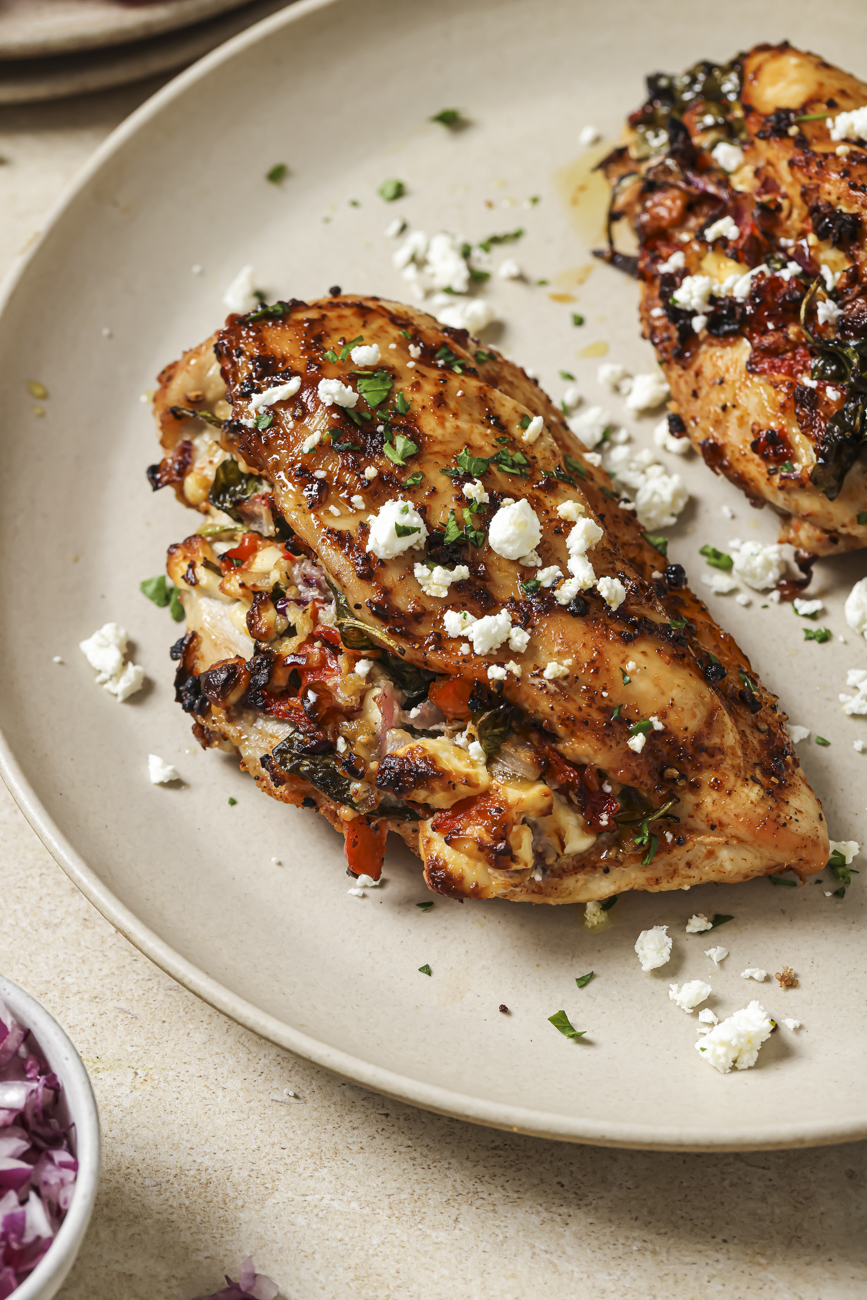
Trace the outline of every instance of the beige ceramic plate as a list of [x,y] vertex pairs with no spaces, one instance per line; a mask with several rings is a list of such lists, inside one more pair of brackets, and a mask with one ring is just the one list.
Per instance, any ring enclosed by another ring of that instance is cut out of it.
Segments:
[[31,58],[54,54],[93,49],[142,39],[187,26],[244,4],[245,0],[113,0],[3,0],[0,4],[0,59]]
[[[506,326],[495,337],[559,396],[559,369],[573,370],[589,401],[601,399],[587,344],[608,343],[609,357],[646,371],[652,356],[637,336],[635,285],[589,259],[600,215],[576,139],[590,122],[611,138],[642,95],[642,75],[786,34],[847,65],[865,44],[867,11],[854,3],[831,32],[812,4],[729,2],[725,18],[673,4],[441,0],[433,6],[390,0],[299,4],[210,56],[145,105],[101,150],[12,284],[0,322],[4,613],[0,645],[5,776],[46,845],[102,912],[167,971],[226,1013],[275,1041],[368,1087],[438,1111],[531,1133],[606,1144],[697,1149],[796,1146],[867,1136],[867,1039],[860,1028],[867,970],[862,884],[841,901],[824,896],[830,882],[790,890],[767,882],[620,899],[603,934],[587,934],[576,909],[437,901],[426,915],[419,863],[397,852],[388,859],[385,887],[362,899],[348,896],[339,842],[323,821],[263,799],[228,757],[198,752],[172,696],[168,648],[179,629],[138,593],[139,579],[160,571],[166,545],[195,523],[167,493],[151,496],[143,471],[155,454],[148,409],[139,399],[160,366],[215,326],[225,285],[249,262],[268,295],[314,296],[335,283],[362,292],[400,293],[383,227],[398,213],[429,233],[445,227],[474,239],[523,226],[527,233],[512,249],[528,279],[489,284]],[[792,610],[710,598],[794,718],[833,743],[800,747],[836,838],[864,839],[866,758],[852,750],[867,724],[841,715],[837,700],[848,666],[867,666],[867,647],[844,627],[840,598],[867,568],[865,555],[823,565],[818,580],[834,642],[807,645]],[[754,1070],[720,1077],[694,1051],[695,1021],[670,1003],[667,983],[710,974],[706,937],[684,935],[684,922],[696,909],[737,918],[712,937],[732,953],[713,981],[715,1010],[723,1015],[760,996],[774,1016],[800,1018],[803,1030],[774,1034]],[[693,460],[681,466],[697,499],[673,535],[672,552],[698,583],[703,541],[724,547],[733,535],[773,539],[774,523]],[[110,618],[129,627],[152,686],[122,707],[96,685],[76,643]],[[673,927],[675,956],[664,970],[643,976],[632,949],[639,930],[661,922]],[[795,967],[801,987],[787,993],[740,979],[745,966],[780,969]],[[148,785],[147,752],[176,763],[187,783],[178,790]],[[455,135],[425,119],[452,104],[464,109],[473,126]],[[587,1037],[577,1045],[558,1034],[546,1019],[562,1007]],[[406,181],[408,198],[387,206],[375,191],[388,176]],[[40,418],[24,385],[31,378],[51,389]],[[277,161],[292,169],[280,188],[263,179]],[[574,979],[593,968],[597,978],[581,991]],[[648,443],[652,419],[632,427]]]

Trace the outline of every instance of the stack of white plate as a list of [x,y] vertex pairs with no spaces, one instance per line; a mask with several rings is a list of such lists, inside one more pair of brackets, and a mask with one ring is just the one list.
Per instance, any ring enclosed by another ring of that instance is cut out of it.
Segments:
[[22,103],[105,89],[180,68],[198,58],[248,25],[284,6],[288,0],[7,0],[0,4],[0,104]]

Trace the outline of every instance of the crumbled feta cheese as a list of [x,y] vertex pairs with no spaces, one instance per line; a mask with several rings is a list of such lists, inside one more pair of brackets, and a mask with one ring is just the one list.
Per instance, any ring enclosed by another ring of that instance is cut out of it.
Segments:
[[731,216],[726,215],[714,222],[706,228],[702,237],[707,242],[711,243],[720,238],[735,240],[740,236],[740,229]]
[[111,622],[106,624],[89,638],[80,643],[80,648],[89,663],[97,672],[96,682],[123,702],[140,689],[144,682],[144,671],[142,667],[127,661],[128,633],[116,623]]
[[503,643],[509,639],[512,628],[510,614],[505,610],[500,610],[496,614],[484,616],[468,627],[469,637],[473,645],[474,652],[480,655],[490,653],[500,648]]
[[378,469],[373,466],[367,466],[364,471],[364,478],[369,482],[373,481],[378,475]]
[[705,955],[709,957],[717,966],[729,955],[728,950],[721,946],[717,946],[705,951]]
[[473,298],[458,300],[447,298],[444,304],[436,307],[435,314],[441,323],[455,329],[465,329],[472,335],[478,335],[496,319],[496,312],[489,302],[480,298]]
[[831,840],[829,844],[830,853],[839,852],[844,858],[847,866],[860,854],[860,843],[853,841],[842,841],[840,842]]
[[679,456],[684,455],[692,448],[687,436],[675,437],[670,431],[667,418],[663,418],[655,427],[653,431],[653,438],[656,445],[668,452]]
[[708,276],[700,275],[688,275],[672,294],[672,302],[677,306],[685,310],[705,313],[709,307],[711,292],[718,287]]
[[582,127],[578,134],[578,142],[580,146],[587,147],[596,143],[601,139],[601,134],[597,127],[590,125]]
[[490,497],[488,493],[485,489],[481,479],[477,478],[470,483],[465,483],[462,487],[462,492],[465,497],[484,505],[490,501]]
[[524,499],[517,501],[505,498],[490,523],[488,534],[488,542],[494,552],[506,559],[517,560],[535,549],[541,539],[541,527],[537,516],[528,502]]
[[736,171],[742,164],[744,160],[744,153],[739,145],[725,141],[720,141],[711,152],[711,156],[721,169],[729,173]]
[[596,589],[612,610],[619,608],[626,598],[627,592],[626,588],[620,579],[607,576],[601,576],[596,583]]
[[354,390],[337,379],[323,379],[319,381],[317,392],[320,402],[325,406],[337,405],[343,408],[354,408],[357,404],[359,395]]
[[177,771],[174,766],[165,762],[159,757],[153,754],[148,754],[148,772],[151,783],[156,784],[166,784],[180,779]]
[[836,324],[841,314],[841,310],[833,301],[826,299],[818,302],[817,307],[817,320],[820,325],[828,323],[833,325]]
[[799,1020],[792,1018],[784,1018],[781,1023],[787,1028],[791,1030],[795,1030],[801,1028],[801,1023]]
[[654,462],[654,454],[648,447],[636,452],[625,446],[613,446],[607,456],[606,467],[619,486],[631,494],[639,523],[647,530],[665,528],[673,524],[689,499],[689,494],[681,477],[677,474],[668,475],[662,466]]
[[336,743],[336,749],[338,753],[343,754],[347,752],[348,746],[344,736],[338,736]]
[[[421,547],[429,534],[422,517],[411,503],[395,498],[386,501],[376,515],[367,516],[370,526],[366,549],[382,559],[392,559],[409,549]],[[410,531],[399,534],[398,529]]]
[[704,913],[699,913],[692,916],[686,924],[686,933],[700,933],[712,929],[713,925]]
[[[586,589],[581,586],[581,579],[573,577],[564,581],[557,586],[555,590],[555,598],[558,604],[565,606],[571,603],[579,591]],[[590,566],[592,575],[588,584],[589,587],[595,579],[595,574],[592,574],[592,566]]]
[[409,354],[413,360],[417,360],[421,357],[422,351],[421,347],[418,345],[410,343],[408,347]]
[[760,1048],[773,1031],[773,1024],[764,1009],[756,1000],[749,1005],[718,1024],[699,1042],[695,1044],[697,1050],[704,1054],[704,1059],[721,1073],[728,1073],[734,1065],[738,1070],[749,1068],[755,1064]]
[[821,599],[809,600],[799,598],[795,598],[793,602],[794,607],[798,614],[803,617],[807,617],[820,612],[824,609],[824,605]]
[[577,522],[577,520],[585,515],[585,508],[583,504],[576,500],[568,500],[557,505],[557,513],[559,518],[573,522]]
[[328,506],[328,510],[333,516],[338,517],[340,516],[342,512],[338,506],[332,504]]
[[626,406],[629,410],[640,412],[655,409],[668,397],[670,391],[669,386],[661,370],[652,373],[636,375],[633,380],[631,389],[626,399]]
[[538,583],[543,587],[548,588],[559,578],[563,576],[561,570],[558,566],[554,565],[539,569],[535,576]]
[[602,439],[605,431],[611,423],[610,413],[599,406],[592,406],[583,411],[579,415],[571,417],[567,422],[571,432],[575,435],[588,450],[592,450]]
[[676,983],[670,984],[669,997],[679,1007],[690,1014],[711,994],[712,990],[710,985],[698,979],[684,983],[679,989]]
[[301,386],[301,376],[295,376],[286,383],[274,386],[261,393],[253,394],[250,399],[250,410],[254,414],[263,408],[272,406],[277,402],[285,400],[297,393]]
[[469,628],[476,620],[474,616],[465,610],[446,610],[443,617],[443,622],[446,633],[451,637],[456,638]]
[[613,391],[618,391],[623,380],[629,376],[625,367],[619,364],[611,363],[603,363],[597,369],[597,380],[601,385],[609,387]]
[[589,930],[598,929],[604,927],[608,921],[608,913],[603,907],[601,902],[597,900],[592,900],[585,903],[584,914],[584,926]]
[[438,564],[430,568],[424,564],[415,564],[414,569],[414,575],[425,594],[430,597],[437,598],[447,598],[450,584],[467,580],[469,576],[469,568],[464,565],[458,565],[452,571]]
[[867,638],[867,576],[855,583],[845,602],[844,613],[848,626],[857,633],[862,634]]
[[532,418],[526,429],[522,430],[521,434],[521,438],[524,443],[528,445],[533,445],[541,434],[544,427],[543,417],[538,415]]
[[829,401],[837,401],[843,396],[842,391],[829,385],[826,388],[826,396]]
[[530,639],[530,633],[518,625],[514,625],[509,635],[509,648],[517,653],[522,653],[526,649]]
[[358,511],[364,509],[365,503],[363,496],[359,494],[355,494],[350,497],[350,503],[354,510]]
[[505,666],[498,664],[493,664],[488,666],[487,671],[488,680],[505,680],[507,674]]
[[641,932],[634,946],[635,951],[639,958],[642,971],[649,971],[661,967],[669,961],[672,947],[672,941],[667,932],[668,928],[667,926],[657,926]]
[[579,391],[575,385],[569,385],[563,393],[562,404],[566,409],[570,411],[578,407],[581,403],[583,399]]
[[303,442],[300,450],[302,454],[310,454],[320,442],[323,436],[322,431],[316,431],[308,436]]
[[[677,250],[666,260],[658,264],[656,270],[659,275],[670,274],[685,267],[685,255],[683,251]],[[652,314],[664,315],[664,308],[656,308]]]
[[61,656],[57,655],[52,657],[52,662],[56,664],[63,664],[64,662]]
[[350,353],[351,360],[355,365],[364,367],[375,366],[381,361],[381,353],[378,345],[374,343],[370,345],[359,345],[353,348]]
[[522,272],[518,263],[514,259],[506,258],[499,266],[497,270],[497,277],[504,279],[517,279],[521,278]]
[[250,264],[242,268],[227,288],[223,296],[223,303],[231,313],[240,314],[245,314],[251,311],[257,306],[258,302],[255,291],[254,270]]
[[707,1033],[710,1027],[719,1023],[717,1015],[708,1007],[699,1012],[698,1019],[701,1022],[697,1028],[697,1032],[702,1033]]
[[548,681],[553,681],[568,676],[573,660],[568,658],[561,663],[553,660],[547,664],[542,674],[544,679]]
[[374,661],[365,658],[357,660],[354,669],[355,674],[363,678],[366,678],[373,667]]
[[389,238],[395,238],[402,234],[406,228],[406,221],[400,217],[395,217],[386,228],[384,232],[385,236]]
[[741,972],[741,978],[749,979],[753,979],[759,982],[763,982],[768,979],[768,971],[758,968],[748,968]]
[[751,604],[751,598],[745,593],[738,593],[735,597],[735,601],[740,605],[746,607]]
[[707,586],[716,594],[727,594],[737,588],[737,581],[730,573],[719,570],[713,570],[702,574],[701,579],[702,583]]
[[642,733],[638,733],[628,739],[626,743],[628,748],[639,755],[645,746],[646,742],[646,736]]
[[867,141],[867,105],[851,111],[842,112],[825,120],[832,140],[837,141],[848,139]]
[[808,738],[810,734],[810,729],[806,727],[796,724],[788,724],[788,732],[792,742],[796,744]]
[[699,334],[706,328],[708,320],[708,315],[699,313],[694,316],[692,320],[692,326],[694,334]]
[[362,874],[356,877],[355,885],[347,890],[347,894],[358,897],[363,897],[366,889],[378,887],[382,884],[382,878],[375,880],[367,874]]
[[738,539],[733,539],[729,544],[729,551],[733,559],[733,575],[755,590],[764,590],[774,587],[785,571],[786,565],[781,544],[767,544],[757,541],[742,542]]
[[477,740],[472,740],[468,747],[468,753],[470,758],[476,762],[484,765],[486,762],[486,756],[485,751],[482,746]]
[[830,292],[836,287],[843,272],[833,272],[828,266],[823,264],[819,268],[825,285],[826,291]]

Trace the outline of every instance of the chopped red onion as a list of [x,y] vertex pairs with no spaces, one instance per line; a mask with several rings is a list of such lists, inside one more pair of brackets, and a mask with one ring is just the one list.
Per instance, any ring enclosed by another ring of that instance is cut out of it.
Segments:
[[[248,1256],[242,1264],[238,1282],[234,1282],[226,1275],[227,1286],[219,1291],[208,1296],[197,1297],[196,1300],[276,1300],[280,1287],[268,1276],[256,1273],[251,1256]],[[0,1290],[0,1300],[4,1297]]]
[[61,1084],[38,1053],[38,1047],[28,1040],[31,1031],[17,1022],[5,1004],[0,1000],[0,1300],[11,1295],[47,1252],[69,1207],[79,1164],[69,1148],[69,1127],[64,1127],[58,1118]]

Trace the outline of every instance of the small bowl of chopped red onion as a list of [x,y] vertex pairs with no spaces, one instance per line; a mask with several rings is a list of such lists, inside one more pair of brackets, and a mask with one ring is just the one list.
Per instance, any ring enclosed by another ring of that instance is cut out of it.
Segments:
[[97,1107],[86,1069],[68,1036],[38,1002],[12,982],[0,977],[0,1300],[50,1300],[59,1290],[71,1268],[87,1230],[95,1198],[100,1167],[100,1133]]

